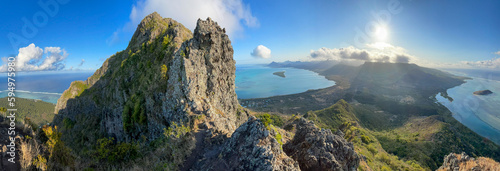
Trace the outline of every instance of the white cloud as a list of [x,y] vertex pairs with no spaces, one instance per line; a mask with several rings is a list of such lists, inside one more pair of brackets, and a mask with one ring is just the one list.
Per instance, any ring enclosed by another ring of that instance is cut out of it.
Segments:
[[251,54],[253,57],[262,58],[270,58],[271,56],[271,50],[268,48],[262,45],[260,45],[256,47]]
[[461,61],[461,64],[472,67],[481,68],[498,69],[500,69],[500,58],[494,58],[490,60],[478,61]]
[[79,67],[83,65],[85,62],[85,61],[86,60],[82,59],[80,64],[78,65]]
[[[455,66],[459,66],[459,68],[474,68],[493,69],[500,69],[500,58],[493,58],[489,60],[475,61],[459,61],[461,62],[454,65]],[[500,51],[496,51],[498,52],[493,52],[493,54],[500,55]]]
[[378,42],[380,43],[368,44],[366,49],[359,49],[352,46],[347,47],[338,49],[336,48],[332,49],[324,47],[317,50],[311,50],[310,57],[314,60],[335,60],[339,61],[348,60],[368,61],[377,62],[385,62],[404,63],[415,62],[416,58],[408,54],[404,48],[391,45],[391,44],[384,43]]
[[[65,65],[64,66],[64,61],[68,55],[65,50],[58,47],[47,47],[43,50],[42,48],[36,46],[32,43],[26,47],[20,48],[19,53],[16,57],[16,71],[33,71],[56,70],[60,70],[64,69]],[[4,64],[0,68],[0,72],[7,72],[8,68],[6,58],[2,58]],[[46,57],[42,60],[45,53]]]
[[129,16],[129,20],[124,27],[117,30],[108,38],[106,42],[111,45],[116,43],[120,40],[118,35],[122,32],[133,32],[144,17],[154,12],[159,13],[162,17],[171,18],[181,23],[189,29],[194,30],[198,18],[205,19],[209,17],[218,23],[221,27],[225,28],[227,34],[232,37],[243,31],[243,25],[250,27],[258,27],[259,25],[258,19],[252,15],[251,10],[249,5],[243,3],[242,0],[185,0],[181,1],[171,0],[140,0],[133,6]]

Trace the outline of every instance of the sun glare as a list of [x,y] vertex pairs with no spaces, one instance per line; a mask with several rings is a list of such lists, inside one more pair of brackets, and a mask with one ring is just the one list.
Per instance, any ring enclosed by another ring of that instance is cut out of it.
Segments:
[[380,41],[385,41],[387,38],[389,33],[388,32],[387,28],[383,26],[378,26],[375,33],[376,38]]

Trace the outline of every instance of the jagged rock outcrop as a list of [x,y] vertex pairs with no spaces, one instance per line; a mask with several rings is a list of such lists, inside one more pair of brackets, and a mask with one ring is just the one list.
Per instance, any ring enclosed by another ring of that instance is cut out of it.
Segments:
[[281,148],[281,146],[275,138],[276,134],[275,129],[268,130],[263,123],[254,117],[251,117],[248,121],[243,124],[232,134],[231,138],[227,140],[216,150],[207,154],[213,154],[213,156],[207,156],[206,160],[199,162],[199,166],[194,170],[270,170],[280,171],[284,170],[289,171],[296,170],[300,170],[297,162],[286,155]]
[[476,159],[467,155],[464,151],[460,154],[456,154],[452,153],[444,157],[444,161],[442,166],[437,170],[440,171],[472,171],[470,170],[477,171],[496,171],[500,170],[500,163],[488,158],[480,157]]
[[316,127],[312,121],[309,121],[303,118],[301,118],[294,121],[296,132],[294,138],[283,146],[284,151],[292,158],[298,162],[301,170],[310,170],[337,171],[341,170],[348,171],[356,171],[359,165],[360,159],[354,149],[353,144],[348,142],[342,137],[333,133],[328,129],[321,129]]
[[[247,113],[238,111],[239,105],[235,91],[235,64],[231,42],[225,32],[212,19],[198,20],[194,34],[181,24],[172,19],[161,17],[158,13],[153,13],[144,18],[139,25],[127,49],[112,56],[104,62],[103,66],[84,82],[73,83],[58,101],[56,108],[57,117],[55,123],[62,125],[65,118],[75,122],[74,131],[80,132],[90,126],[98,127],[97,134],[112,136],[121,141],[127,141],[135,139],[141,136],[145,136],[149,139],[154,139],[162,134],[164,128],[168,128],[172,122],[185,125],[192,124],[194,119],[202,115],[206,116],[203,124],[215,134],[225,134],[229,135],[248,118]],[[79,120],[94,120],[94,123],[84,123]],[[93,139],[90,135],[87,139]]]
[[166,140],[159,139],[164,147],[153,153],[169,152],[165,154],[157,154],[156,163],[165,162],[174,165],[171,169],[192,170],[300,170],[299,165],[306,170],[318,169],[331,170],[356,170],[359,160],[351,145],[339,136],[332,134],[330,130],[318,129],[313,124],[302,119],[297,124],[297,133],[295,138],[287,144],[287,154],[282,149],[281,129],[265,125],[259,120],[250,116],[250,112],[240,106],[235,91],[235,64],[231,42],[223,29],[210,19],[198,20],[196,28],[193,33],[174,20],[160,17],[156,12],[144,18],[139,25],[126,50],[119,52],[107,59],[99,69],[85,81],[74,81],[58,101],[54,123],[60,127],[63,133],[61,139],[79,154],[88,154],[84,150],[94,148],[99,138],[112,137],[117,141],[149,143],[161,136],[167,136]]

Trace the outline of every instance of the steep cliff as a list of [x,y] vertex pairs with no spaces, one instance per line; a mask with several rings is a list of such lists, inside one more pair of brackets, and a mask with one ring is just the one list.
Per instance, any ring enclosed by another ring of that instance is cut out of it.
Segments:
[[[117,53],[106,60],[101,68],[85,81],[74,81],[58,101],[55,111],[57,115],[53,123],[62,129],[62,140],[84,159],[88,157],[94,159],[79,165],[106,170],[113,166],[119,170],[134,168],[150,170],[299,170],[299,164],[304,162],[302,156],[294,156],[297,161],[287,155],[282,148],[283,139],[280,133],[285,131],[250,116],[250,112],[239,105],[235,91],[235,64],[231,42],[223,29],[210,19],[198,21],[193,34],[181,24],[171,19],[161,17],[156,12],[142,19],[126,50]],[[311,129],[300,129],[300,135],[310,131],[318,135],[328,146],[314,146],[315,152],[328,152],[324,154],[313,153],[321,158],[311,165],[332,169],[352,169],[358,166],[357,155],[345,141],[333,136],[330,131]],[[294,140],[295,143],[301,143],[304,139]],[[307,149],[299,149],[302,155]],[[322,159],[325,157],[337,157],[334,159]],[[97,166],[97,162],[106,163]],[[138,155],[138,148],[142,149]]]
[[214,133],[230,134],[242,123],[247,119],[246,112],[237,112],[239,104],[234,90],[235,64],[231,43],[224,30],[209,18],[205,21],[198,20],[197,26],[193,34],[181,24],[169,18],[163,18],[155,12],[142,20],[133,36],[127,49],[112,56],[104,62],[103,66],[84,82],[74,82],[58,101],[55,112],[59,114],[59,125],[64,117],[76,123],[73,128],[79,129],[84,123],[79,121],[93,118],[97,124],[99,134],[115,137],[121,141],[128,141],[143,136],[153,139],[162,134],[164,128],[168,128],[173,122],[185,125],[192,124],[194,119],[204,115],[207,122],[202,122],[208,129],[212,129]]

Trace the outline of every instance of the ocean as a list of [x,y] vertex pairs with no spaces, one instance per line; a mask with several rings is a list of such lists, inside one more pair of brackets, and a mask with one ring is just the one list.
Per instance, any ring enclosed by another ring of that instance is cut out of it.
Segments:
[[[301,69],[289,68],[272,68],[261,65],[237,65],[235,82],[236,86],[236,93],[239,99],[260,98],[282,95],[293,94],[304,92],[311,89],[320,89],[335,85],[335,82],[328,80],[323,76],[311,71]],[[285,78],[272,74],[275,72],[279,72],[281,71],[285,71]]]
[[[435,96],[438,102],[445,106],[453,113],[453,117],[472,130],[480,135],[489,139],[497,144],[500,144],[500,71],[480,70],[450,70],[450,72],[456,75],[466,76],[472,78],[472,79],[461,85],[447,90],[448,95],[453,98],[453,102],[439,95]],[[473,95],[473,91],[486,90],[486,89],[491,90],[494,94],[480,96],[478,95]]]
[[[447,70],[456,75],[466,76],[472,78],[462,85],[449,89],[446,93],[455,100],[451,101],[439,95],[436,96],[437,102],[443,104],[453,113],[453,117],[466,126],[480,135],[489,139],[500,145],[500,104],[500,75],[500,71],[484,70]],[[312,89],[319,89],[335,85],[335,82],[329,80],[311,71],[291,68],[272,68],[261,65],[237,65],[236,70],[236,92],[239,99],[260,98],[281,95],[300,93]],[[15,78],[16,82],[16,96],[24,98],[37,99],[55,104],[64,91],[69,87],[72,81],[79,80],[85,80],[93,74],[92,72],[69,72],[65,73],[49,72],[42,72],[38,73],[18,73]],[[0,97],[7,97],[7,80],[6,73],[0,77]],[[473,95],[473,91],[484,90],[487,89],[492,90],[493,94],[482,96]],[[285,79],[273,74],[273,72],[285,71]]]
[[[286,68],[272,68],[261,65],[237,65],[236,70],[236,91],[238,98],[242,99],[253,98],[260,98],[273,96],[299,93],[304,92],[310,89],[318,89],[333,86],[335,82],[328,80],[324,77],[310,71],[300,69]],[[81,80],[85,80],[93,74],[93,72],[69,72],[65,73],[51,72],[41,72],[37,73],[17,73],[15,78],[16,82],[16,96],[24,98],[37,99],[55,104],[64,91],[69,87],[72,81]],[[7,77],[5,73],[0,78],[0,97],[7,97]],[[276,71],[285,71],[286,79],[272,74]]]
[[[15,93],[16,97],[26,98],[31,99],[37,99],[55,104],[64,91],[69,87],[72,81],[81,80],[85,80],[93,74],[93,72],[69,72],[65,73],[51,72],[27,73],[19,72],[21,73],[16,73],[15,80]],[[5,73],[4,75],[0,76],[0,97],[7,97],[8,93],[7,77]]]

